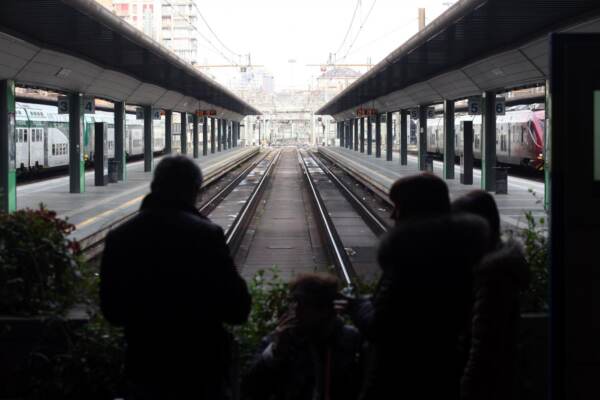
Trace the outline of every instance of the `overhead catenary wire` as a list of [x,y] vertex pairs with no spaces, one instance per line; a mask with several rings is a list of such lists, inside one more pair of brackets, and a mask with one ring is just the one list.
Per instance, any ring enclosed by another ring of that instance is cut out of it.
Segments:
[[357,13],[358,10],[361,3],[361,0],[357,0],[351,20],[345,35],[340,45],[336,51],[336,54],[340,52],[345,44],[355,20]]
[[212,28],[200,10],[200,9],[195,1],[194,0],[193,4],[200,17],[204,22],[209,31],[211,32],[216,39],[221,45],[222,47],[233,55],[238,57],[242,56],[240,54],[233,51],[227,46],[222,41]]
[[362,30],[369,18],[377,2],[377,0],[373,0],[373,2],[361,24],[352,42],[348,48],[344,56],[341,60],[343,60],[347,57],[358,38]]
[[228,62],[232,65],[239,66],[239,64],[233,61],[228,57],[213,44],[211,40],[206,37],[185,15],[178,11],[176,7],[168,0],[162,0],[167,4],[168,4],[171,9],[181,17],[209,44],[213,49],[215,51]]

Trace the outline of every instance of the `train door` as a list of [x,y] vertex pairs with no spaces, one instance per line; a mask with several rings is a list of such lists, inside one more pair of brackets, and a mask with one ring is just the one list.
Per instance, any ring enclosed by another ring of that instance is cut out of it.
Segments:
[[42,167],[44,164],[44,129],[40,127],[36,127],[34,128],[30,128],[30,167]]
[[29,153],[29,147],[28,143],[29,129],[27,128],[17,128],[16,153],[16,163],[17,168],[28,168],[30,164]]

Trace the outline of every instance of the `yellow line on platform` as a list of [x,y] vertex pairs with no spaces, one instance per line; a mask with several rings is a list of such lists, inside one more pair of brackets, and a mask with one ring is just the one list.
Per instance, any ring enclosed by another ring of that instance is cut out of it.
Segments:
[[129,207],[134,204],[141,201],[146,195],[146,194],[139,196],[130,200],[115,208],[106,211],[88,219],[76,225],[76,229],[80,229],[94,222],[99,219],[111,214],[119,210]]

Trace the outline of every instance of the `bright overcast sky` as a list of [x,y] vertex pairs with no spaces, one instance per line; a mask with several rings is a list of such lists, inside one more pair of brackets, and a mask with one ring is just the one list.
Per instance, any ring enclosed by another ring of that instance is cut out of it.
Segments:
[[[426,19],[428,23],[444,11],[455,0],[361,0],[353,24],[346,41],[342,44],[357,4],[356,0],[223,0],[216,1],[197,0],[200,9],[208,22],[224,44],[235,53],[243,54],[252,53],[252,64],[263,65],[275,76],[275,83],[278,90],[291,87],[305,88],[320,72],[318,67],[306,67],[305,64],[326,63],[329,53],[337,53],[337,63],[366,63],[368,58],[375,64],[418,31],[417,16],[419,7],[426,7]],[[228,62],[201,39],[202,63],[216,64]],[[227,84],[230,75],[236,69],[221,69],[212,71],[220,81]],[[212,37],[213,44],[237,63],[238,59],[229,53]],[[209,37],[208,31],[202,27],[202,31]],[[288,61],[295,60],[295,64]]]

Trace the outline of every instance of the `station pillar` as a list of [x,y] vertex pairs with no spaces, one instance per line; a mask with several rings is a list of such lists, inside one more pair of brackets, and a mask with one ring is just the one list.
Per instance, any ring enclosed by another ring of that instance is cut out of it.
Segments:
[[496,93],[493,91],[484,92],[483,99],[484,105],[482,119],[481,142],[481,189],[487,191],[495,191],[495,176],[496,156]]
[[353,120],[354,124],[354,137],[352,138],[352,142],[354,151],[358,151],[358,118],[354,118]]
[[208,117],[204,116],[203,119],[202,139],[203,147],[203,156],[206,156],[208,153]]
[[453,100],[444,100],[444,152],[443,175],[445,179],[455,179],[455,104]]
[[423,171],[427,170],[426,162],[427,150],[427,105],[419,105],[419,121],[418,144],[418,170]]
[[0,97],[0,212],[12,212],[16,210],[17,201],[16,188],[16,142],[15,135],[16,131],[15,127],[16,117],[15,92],[15,83],[11,80],[1,80],[0,87],[1,92]]
[[352,144],[351,142],[352,132],[352,122],[351,120],[347,120],[346,123],[346,148],[351,148]]
[[232,148],[233,136],[233,121],[227,121],[227,132],[228,130],[227,137],[227,148],[230,149]]
[[199,123],[197,114],[195,112],[192,116],[192,121],[193,125],[192,136],[193,158],[198,158],[199,154],[199,128],[198,123]]
[[365,152],[365,131],[364,126],[365,118],[363,117],[359,119],[360,133],[360,152],[363,153]]
[[460,166],[460,183],[462,184],[469,185],[473,184],[473,136],[474,138],[473,129],[473,121],[462,121],[463,143],[462,154]]
[[343,148],[344,146],[344,121],[338,121],[337,124],[337,130],[339,141],[339,146]]
[[172,110],[166,110],[165,113],[165,153],[168,154],[172,153],[172,124],[173,126],[172,119]]
[[83,98],[80,93],[71,93],[69,96],[69,171],[70,193],[81,193],[85,192],[85,171],[83,134],[84,128],[84,119]]
[[152,107],[148,105],[143,107],[144,111],[144,172],[151,172],[153,169],[153,145],[154,141],[153,128],[153,122]]
[[368,115],[367,120],[367,155],[371,155],[372,153],[372,117]]
[[180,127],[181,125],[180,132],[180,148],[181,154],[187,155],[187,130],[188,126],[187,113],[185,112],[181,112],[180,115]]
[[220,152],[221,150],[222,141],[221,137],[222,133],[222,119],[218,118],[217,119],[217,139],[216,137],[217,145],[217,151]]
[[348,137],[348,141],[347,145],[348,149],[352,150],[353,149],[353,145],[354,127],[354,123],[353,119],[350,119],[348,122],[349,126]]
[[386,122],[386,160],[388,161],[392,161],[393,159],[393,153],[392,155],[393,146],[392,148],[393,142],[393,115],[392,111],[387,113]]
[[375,117],[376,128],[375,137],[375,154],[376,158],[380,158],[381,156],[381,114],[377,113]]
[[116,163],[117,171],[117,180],[122,181],[127,181],[126,156],[126,148],[125,144],[126,136],[126,123],[125,102],[114,102],[114,159]]
[[210,144],[211,150],[211,154],[214,154],[216,150],[216,121],[215,117],[210,119],[211,123],[211,134],[210,132],[211,140],[211,146]]
[[108,125],[104,122],[96,122],[94,126],[94,182],[95,186],[105,186],[108,182],[108,173],[107,140],[107,133]]
[[400,165],[407,165],[407,149],[408,127],[408,114],[406,110],[400,110]]

